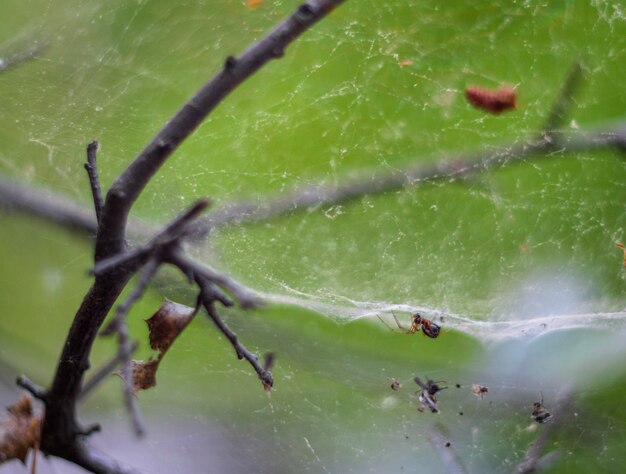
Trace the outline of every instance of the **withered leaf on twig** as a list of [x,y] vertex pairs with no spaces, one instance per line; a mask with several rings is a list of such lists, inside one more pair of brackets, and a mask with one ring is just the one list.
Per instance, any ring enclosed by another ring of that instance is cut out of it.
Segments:
[[149,330],[149,335],[150,345],[152,349],[157,350],[162,354],[166,352],[175,340],[191,321],[195,315],[195,309],[166,299],[157,312],[150,318],[146,320]]
[[34,415],[32,404],[32,399],[28,394],[24,394],[15,404],[7,407],[8,415],[4,420],[0,421],[0,464],[11,459],[18,459],[24,463],[29,449],[34,448],[39,439],[41,420],[41,416]]
[[154,350],[158,351],[156,358],[150,357],[148,361],[134,360],[131,361],[131,370],[133,391],[136,393],[140,390],[148,389],[156,385],[156,375],[159,365],[165,354],[177,338],[188,325],[194,317],[196,313],[195,309],[166,299],[160,308],[153,316],[146,320],[149,330],[149,335],[150,347]]

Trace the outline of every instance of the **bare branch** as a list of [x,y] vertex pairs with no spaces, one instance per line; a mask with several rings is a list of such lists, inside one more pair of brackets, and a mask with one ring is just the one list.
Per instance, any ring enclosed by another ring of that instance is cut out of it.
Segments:
[[194,236],[199,239],[204,237],[211,232],[222,227],[264,221],[284,215],[325,206],[340,204],[368,195],[380,194],[439,181],[449,182],[492,169],[517,164],[525,163],[531,160],[550,159],[570,153],[600,149],[613,148],[626,152],[626,123],[619,123],[617,127],[603,132],[571,133],[553,133],[549,140],[545,139],[517,142],[510,146],[472,154],[450,156],[428,165],[411,163],[390,173],[375,171],[364,173],[359,177],[335,186],[316,185],[306,188],[301,188],[274,199],[268,199],[263,202],[254,201],[234,203],[228,203],[216,208],[210,215],[198,222],[199,227]]
[[168,247],[175,243],[178,243],[191,232],[190,224],[209,206],[210,201],[206,199],[199,200],[170,222],[150,240],[147,244],[128,251],[126,251],[103,260],[96,263],[93,272],[96,275],[103,275],[122,266],[128,267],[131,271],[135,271],[145,263],[150,258],[157,258],[161,259],[160,255],[164,248]]
[[117,333],[118,337],[119,348],[118,353],[122,363],[122,369],[121,376],[123,383],[123,389],[125,404],[131,417],[131,421],[135,432],[137,436],[142,436],[145,432],[145,426],[141,418],[133,387],[133,377],[131,363],[131,357],[134,350],[134,344],[130,339],[126,320],[126,316],[132,305],[142,297],[146,290],[150,282],[156,273],[160,264],[156,259],[150,259],[147,263],[140,276],[138,283],[129,295],[117,308],[115,316],[110,325],[102,331],[102,335]]
[[[364,172],[361,176],[337,186],[326,186],[322,184],[296,190],[281,196],[267,199],[263,202],[256,201],[227,203],[218,207],[210,215],[196,223],[193,238],[197,240],[203,239],[210,232],[225,226],[259,222],[313,208],[344,203],[366,195],[373,195],[413,186],[418,186],[435,181],[450,181],[499,166],[503,167],[513,164],[523,163],[544,158],[554,159],[568,154],[605,149],[615,149],[626,154],[626,122],[618,122],[601,131],[560,132],[553,134],[551,140],[522,141],[496,149],[468,154],[452,155],[443,158],[417,159],[403,167],[392,173],[382,173],[378,171]],[[17,210],[66,227],[91,234],[96,233],[97,225],[90,211],[59,195],[27,185],[15,183],[0,174],[0,207]],[[131,221],[127,232],[135,238],[148,237],[154,230],[137,221]],[[434,162],[439,161],[439,165],[422,165],[424,161]]]
[[[114,357],[104,364],[101,368],[97,370],[91,378],[84,383],[79,396],[78,401],[84,400],[93,390],[95,388],[100,385],[105,378],[109,377],[114,370],[123,362],[123,355],[118,351]],[[134,353],[138,347],[138,343],[134,342],[131,347],[131,353]]]
[[567,118],[573,107],[575,95],[580,87],[582,80],[582,66],[580,62],[576,61],[572,65],[565,81],[558,95],[551,108],[545,123],[542,128],[542,133],[551,134],[564,125]]
[[218,328],[230,342],[235,350],[236,354],[239,359],[246,359],[255,370],[264,387],[273,387],[272,373],[259,363],[257,356],[251,352],[239,341],[237,336],[221,319],[217,313],[214,302],[215,297],[211,290],[212,283],[201,276],[196,276],[196,280],[201,289],[200,298],[209,316]]
[[25,376],[21,375],[16,379],[16,384],[21,387],[28,391],[34,397],[39,400],[45,400],[47,395],[47,391],[41,387],[35,384],[31,381]]
[[[271,59],[282,56],[285,47],[344,0],[310,0],[237,59],[230,57],[225,62],[224,69],[211,80],[170,120],[151,142],[115,181],[109,190],[98,221],[95,251],[95,263],[122,254],[126,249],[126,231],[128,216],[132,205],[151,178],[165,161],[227,94]],[[124,472],[108,460],[102,462],[80,444],[78,436],[81,432],[76,417],[76,403],[79,398],[84,374],[89,366],[89,355],[97,333],[107,314],[136,269],[120,264],[117,271],[97,274],[93,285],[86,295],[72,322],[46,402],[46,407],[41,439],[42,452],[65,458],[95,472]],[[215,317],[209,282],[203,289],[207,307]],[[239,346],[238,353],[257,366],[256,358]],[[171,235],[171,245],[161,240],[154,246],[173,247],[179,236]],[[271,386],[271,375],[261,368],[260,377]]]
[[[246,79],[271,60],[282,56],[286,47],[294,40],[345,0],[310,0],[302,5],[265,37],[251,47],[238,58],[228,57],[222,70],[188,101],[154,138],[151,142],[115,181],[108,192],[99,233],[108,239],[98,239],[96,247],[96,255],[107,257],[118,252],[122,247],[129,210],[132,205],[150,179],[165,161],[219,103],[229,93]],[[117,251],[110,251],[112,245]]]
[[4,58],[0,57],[0,73],[4,72],[12,68],[14,68],[26,62],[36,58],[48,47],[47,43],[43,42],[34,42],[31,46],[8,57]]
[[99,147],[98,141],[92,141],[87,147],[87,161],[84,165],[88,175],[92,192],[97,223],[99,222],[103,205],[103,198],[98,175],[96,154]]
[[[180,251],[174,251],[166,255],[166,262],[178,267],[184,274],[193,278],[197,283],[199,278],[203,281],[206,280],[216,284],[234,296],[239,302],[242,308],[247,309],[258,307],[262,305],[262,301],[253,290],[249,289],[230,277],[220,273],[208,266],[198,262],[188,259]],[[230,306],[223,296],[213,295],[226,306]]]

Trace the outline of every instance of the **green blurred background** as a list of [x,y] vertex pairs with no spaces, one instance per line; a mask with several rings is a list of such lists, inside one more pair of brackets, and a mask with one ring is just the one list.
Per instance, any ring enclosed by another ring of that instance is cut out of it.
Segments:
[[[251,350],[277,352],[276,389],[268,397],[251,371],[207,322],[199,317],[166,356],[156,388],[139,396],[150,425],[147,439],[138,442],[127,434],[118,378],[113,377],[83,407],[84,420],[103,420],[105,431],[93,439],[107,451],[151,472],[447,472],[427,436],[434,429],[444,430],[470,472],[510,472],[540,430],[529,428],[531,406],[542,394],[548,408],[563,387],[573,385],[575,406],[552,441],[562,454],[550,472],[620,472],[626,460],[624,341],[625,273],[615,241],[625,241],[626,166],[622,155],[609,150],[528,162],[512,168],[486,172],[461,183],[440,183],[359,199],[353,203],[294,214],[259,225],[226,228],[195,252],[203,259],[277,300],[299,298],[299,305],[274,304],[256,312],[228,311],[225,318]],[[586,74],[568,128],[601,129],[626,120],[626,9],[621,2],[451,2],[435,5],[410,0],[348,1],[230,96],[164,166],[134,207],[134,217],[148,223],[164,222],[199,196],[209,196],[219,204],[244,198],[258,200],[313,183],[339,184],[356,174],[392,170],[410,163],[431,163],[455,153],[488,149],[532,136],[539,129],[574,60],[581,60]],[[37,42],[48,44],[41,57],[0,74],[0,171],[18,181],[49,188],[89,207],[90,194],[83,167],[85,144],[98,138],[101,179],[106,187],[189,96],[219,69],[226,55],[240,53],[298,5],[295,1],[267,1],[254,10],[241,1],[4,1],[0,18],[0,57],[7,57]],[[91,240],[27,217],[0,213],[0,367],[5,405],[17,396],[12,379],[20,372],[45,385],[49,382],[73,314],[90,282]],[[375,319],[373,308],[396,308],[405,323],[412,308],[448,321],[446,332],[437,340],[391,333]],[[130,325],[142,345],[140,357],[148,356],[144,323],[165,297],[191,304],[185,282],[172,272],[132,312]],[[468,106],[462,95],[466,85],[495,86],[511,84],[519,90],[519,109],[500,116],[488,116]],[[448,381],[439,417],[417,412],[414,375]],[[586,313],[581,327],[555,331],[532,322],[538,317],[554,317],[553,327],[567,326],[559,317]],[[93,366],[115,352],[113,342],[101,339],[94,351]],[[468,391],[472,382],[488,385],[489,395],[481,401]],[[71,472],[45,461],[42,472]],[[392,376],[404,384],[398,393],[388,389]],[[520,324],[515,332],[501,330],[503,320]],[[22,469],[13,464],[0,467],[0,473]]]

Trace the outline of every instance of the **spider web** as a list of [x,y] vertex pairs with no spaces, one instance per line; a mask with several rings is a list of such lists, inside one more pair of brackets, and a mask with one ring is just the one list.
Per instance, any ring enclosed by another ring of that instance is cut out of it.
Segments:
[[[101,446],[152,472],[170,472],[186,464],[166,465],[165,453],[175,459],[197,459],[196,472],[446,472],[431,438],[440,428],[471,472],[511,471],[542,427],[530,427],[530,408],[541,392],[550,409],[564,385],[575,385],[578,408],[567,419],[568,433],[558,435],[565,469],[615,469],[624,459],[624,416],[609,395],[624,389],[623,361],[625,305],[623,255],[614,243],[624,240],[626,167],[621,156],[609,150],[564,155],[484,172],[458,182],[439,182],[361,198],[350,203],[306,210],[261,224],[223,229],[197,255],[259,291],[274,305],[242,322],[234,312],[228,322],[257,347],[278,352],[277,387],[270,399],[259,393],[250,369],[234,362],[221,341],[207,342],[206,334],[189,335],[173,372],[163,373],[159,393],[141,399],[149,417],[175,427],[170,436],[159,429],[142,447],[123,437],[122,411],[106,420]],[[257,202],[317,183],[340,184],[353,177],[397,170],[409,163],[429,165],[469,151],[496,149],[537,134],[574,60],[581,61],[586,75],[566,129],[600,129],[625,119],[626,11],[622,3],[609,1],[544,3],[456,2],[431,6],[413,0],[348,2],[290,47],[285,57],[269,65],[231,95],[166,164],[136,205],[135,218],[162,223],[199,196],[208,196],[219,204],[245,199]],[[93,2],[32,0],[26,9],[21,2],[7,1],[0,22],[0,55],[5,56],[37,42],[48,46],[42,56],[0,76],[0,170],[22,181],[49,187],[88,204],[90,199],[82,168],[85,144],[97,137],[101,144],[99,162],[103,184],[108,185],[182,103],[219,68],[226,55],[240,53],[297,5],[290,1],[266,1],[253,10],[240,1],[167,2],[163,0]],[[65,249],[64,237],[43,235],[59,253],[57,265],[43,270],[42,290],[49,300],[73,301],[82,293],[66,282],[89,265],[90,250]],[[519,109],[494,117],[471,108],[462,95],[467,85],[495,88],[505,84],[517,87]],[[389,333],[375,316],[390,317],[392,310],[405,323],[416,310],[449,331],[435,341]],[[416,413],[414,375],[446,380],[450,388],[440,396],[441,416]],[[88,408],[94,412],[120,407],[113,382]],[[481,401],[467,389],[475,382],[489,386],[489,395]],[[5,322],[2,340],[11,341],[21,331]],[[219,389],[198,389],[198,380],[212,380]],[[394,376],[404,386],[397,394],[387,387]],[[31,314],[3,303],[4,314]],[[46,463],[42,469],[68,473],[68,468]],[[58,345],[41,351],[52,360]],[[66,328],[67,311],[54,317]],[[28,235],[43,231],[27,225]],[[170,285],[165,294],[182,290]]]

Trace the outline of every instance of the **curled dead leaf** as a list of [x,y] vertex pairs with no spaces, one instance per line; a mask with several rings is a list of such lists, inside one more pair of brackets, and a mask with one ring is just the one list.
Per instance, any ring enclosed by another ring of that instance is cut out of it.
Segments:
[[[166,299],[160,308],[153,316],[146,320],[149,330],[149,338],[150,346],[153,350],[158,351],[156,358],[152,357],[147,361],[137,360],[131,360],[132,387],[135,394],[140,390],[146,390],[156,385],[156,375],[159,365],[165,354],[177,338],[193,319],[196,313],[195,309]],[[124,373],[118,373],[122,378]]]
[[146,320],[149,330],[149,339],[151,348],[159,351],[162,355],[167,351],[174,341],[192,320],[195,315],[195,309],[166,299],[157,312],[150,318]]
[[39,440],[41,424],[41,416],[33,414],[32,399],[28,394],[24,394],[16,403],[7,408],[8,416],[0,422],[0,464],[11,459],[18,459],[24,463],[29,449],[34,448]]

